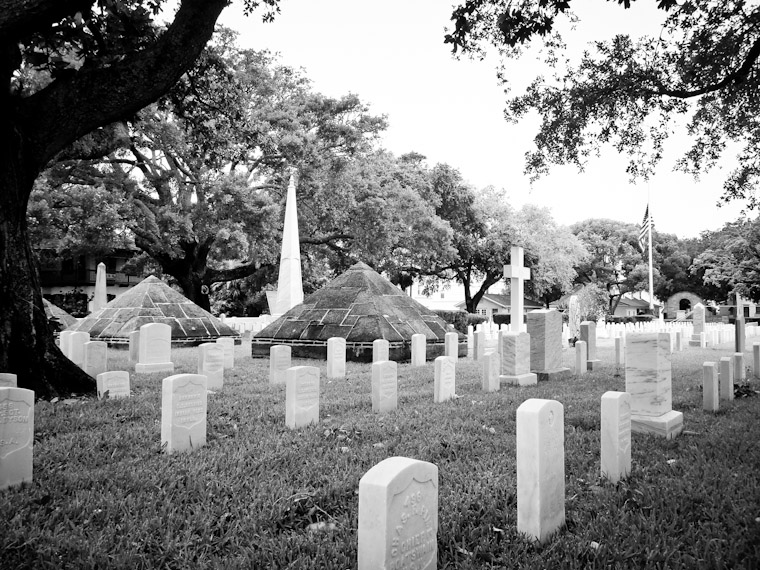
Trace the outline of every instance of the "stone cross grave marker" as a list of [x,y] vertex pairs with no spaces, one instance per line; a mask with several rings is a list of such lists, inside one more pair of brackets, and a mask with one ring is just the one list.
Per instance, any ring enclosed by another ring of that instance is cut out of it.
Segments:
[[90,337],[89,333],[76,331],[78,332],[72,332],[68,339],[69,346],[68,355],[69,359],[81,368],[84,368],[85,353],[84,344],[90,341]]
[[273,345],[270,349],[270,365],[269,384],[284,384],[286,381],[286,372],[291,366],[291,347],[287,345]]
[[562,404],[557,401],[531,398],[522,403],[517,410],[516,417],[517,421],[516,432],[517,445],[516,449],[517,469],[517,530],[542,543],[546,542],[565,522],[564,418]]
[[459,345],[459,334],[456,332],[446,332],[444,338],[444,347],[445,355],[455,361],[459,360],[458,359]]
[[484,355],[482,359],[482,389],[486,392],[494,392],[499,390],[500,386],[500,378],[501,360],[499,352],[492,352]]
[[397,409],[398,401],[398,392],[397,363],[393,361],[381,361],[373,363],[371,368],[372,408],[373,412],[380,413],[385,413]]
[[412,335],[411,342],[411,366],[414,367],[424,366],[426,361],[426,335],[418,333]]
[[384,339],[377,339],[373,341],[373,362],[385,361],[389,360],[389,342]]
[[100,374],[107,371],[108,350],[107,343],[103,341],[89,341],[84,344],[84,371],[95,379]]
[[174,365],[171,359],[171,326],[161,323],[150,323],[140,326],[140,336],[138,361],[135,365],[135,372],[139,373],[166,372],[174,372]]
[[607,391],[601,398],[601,475],[614,484],[622,479],[626,479],[631,471],[631,396],[626,392]]
[[135,363],[139,361],[139,338],[140,332],[137,330],[132,332],[128,334],[129,344],[129,363]]
[[291,430],[314,423],[319,424],[320,385],[319,368],[311,366],[296,366],[288,369],[286,373],[286,424]]
[[632,431],[642,433],[653,433],[670,439],[675,437],[683,430],[683,413],[672,410],[672,378],[670,349],[670,336],[666,333],[640,333],[626,335],[626,367],[625,371],[626,391],[631,394],[631,419]]
[[327,378],[344,378],[346,375],[346,342],[345,338],[339,337],[333,337],[327,340]]
[[524,281],[530,280],[530,269],[524,266],[524,251],[522,247],[512,245],[511,249],[510,264],[503,267],[504,275],[505,279],[509,280],[510,286],[510,319],[511,321],[510,330],[514,332],[522,332],[526,329],[523,324],[524,308]]
[[223,357],[223,363],[224,369],[234,369],[234,361],[235,339],[231,337],[221,337],[216,339],[216,343],[222,346],[224,352]]
[[1,387],[0,392],[0,490],[27,482],[31,482],[33,477],[33,447],[34,425],[34,391],[15,387]]
[[364,474],[359,483],[358,533],[358,570],[395,569],[435,570],[437,566],[438,494],[438,469],[434,464],[403,457],[390,457],[380,462]]
[[720,367],[719,386],[720,400],[724,400],[729,401],[733,400],[734,392],[733,383],[734,385],[734,363],[732,357],[722,357],[720,360]]
[[719,410],[719,368],[716,362],[704,362],[703,367],[703,409],[707,411],[712,411],[714,412]]
[[592,321],[583,321],[580,326],[580,339],[586,342],[587,359],[587,367],[590,372],[602,362],[597,358],[596,343],[597,337],[596,326],[596,322]]
[[17,384],[17,375],[12,373],[0,373],[0,387],[10,387],[14,388],[18,387]]
[[97,394],[98,399],[102,399],[106,397],[110,399],[126,398],[130,397],[130,380],[128,371],[109,371],[98,374],[96,378]]
[[[207,380],[205,376],[194,374],[177,374],[163,379],[162,386],[162,408],[161,441],[167,454],[195,449],[204,446],[206,442],[207,412]],[[143,341],[148,337],[142,336]]]
[[216,342],[212,342],[200,344],[198,347],[198,357],[197,374],[207,376],[207,390],[218,390],[223,388],[224,380],[224,359],[225,361],[224,347]]
[[581,340],[577,340],[575,346],[575,374],[579,376],[584,375],[588,372],[587,359],[587,343]]
[[523,332],[510,332],[501,332],[501,367],[500,382],[522,386],[534,385],[537,384],[537,375],[530,371],[530,334]]
[[542,309],[529,312],[527,316],[527,325],[530,338],[530,370],[537,374],[538,381],[560,379],[569,376],[570,369],[562,366],[562,341],[561,337],[562,317],[558,311],[551,309]]
[[434,403],[440,403],[446,401],[455,397],[455,369],[456,365],[454,361],[448,357],[444,356],[438,356],[434,362]]

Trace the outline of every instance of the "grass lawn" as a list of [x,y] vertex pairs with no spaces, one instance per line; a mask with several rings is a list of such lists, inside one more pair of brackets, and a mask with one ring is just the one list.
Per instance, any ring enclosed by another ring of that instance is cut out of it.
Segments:
[[[439,469],[438,568],[758,568],[760,559],[760,397],[748,397],[725,403],[717,414],[702,411],[702,363],[734,352],[728,343],[719,350],[690,348],[673,356],[673,409],[684,412],[684,434],[671,441],[637,433],[632,436],[632,475],[616,486],[600,479],[600,397],[608,390],[625,391],[625,379],[609,364],[581,378],[483,394],[478,363],[461,359],[457,365],[457,400],[433,404],[433,362],[420,369],[399,364],[399,408],[383,416],[371,412],[370,366],[348,363],[346,379],[327,381],[325,362],[293,361],[321,367],[321,423],[294,431],[285,428],[285,387],[268,385],[268,360],[250,360],[246,344],[236,347],[236,369],[226,372],[224,389],[209,395],[207,445],[192,452],[166,456],[160,450],[161,380],[165,374],[131,375],[133,397],[122,400],[77,399],[35,404],[34,483],[0,493],[0,569],[21,568],[315,568],[356,568],[358,485],[363,474],[384,458],[397,455],[433,462]],[[545,546],[534,545],[516,532],[515,412],[526,398],[556,399],[565,406],[566,527]],[[173,349],[176,373],[196,372],[197,349]],[[109,350],[109,370],[128,370],[127,351]],[[598,350],[602,363],[614,363],[612,347],[601,345]],[[565,351],[565,365],[572,368],[573,352]]]

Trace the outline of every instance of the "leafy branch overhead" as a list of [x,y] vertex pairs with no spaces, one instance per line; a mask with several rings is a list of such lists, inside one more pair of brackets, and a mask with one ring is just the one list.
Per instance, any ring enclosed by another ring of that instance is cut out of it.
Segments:
[[[526,171],[535,177],[544,175],[553,164],[574,164],[582,169],[590,155],[597,154],[606,143],[631,158],[628,169],[632,176],[649,176],[654,166],[661,160],[665,142],[684,120],[691,144],[674,166],[696,175],[718,164],[729,146],[737,148],[737,167],[725,181],[723,200],[746,199],[750,208],[757,206],[756,190],[760,174],[760,131],[756,119],[760,110],[760,7],[756,2],[712,0],[663,0],[656,3],[663,17],[659,35],[635,39],[624,34],[605,41],[592,41],[577,62],[566,57],[564,40],[574,37],[566,25],[576,17],[572,12],[573,1],[545,0],[506,4],[492,0],[472,0],[458,6],[451,15],[455,27],[445,38],[457,52],[480,55],[488,45],[496,46],[502,57],[501,79],[509,85],[508,63],[541,48],[543,62],[552,73],[535,78],[525,92],[507,100],[507,119],[518,120],[535,111],[542,117],[533,150],[526,155]],[[630,8],[631,1],[619,0],[623,8]]]

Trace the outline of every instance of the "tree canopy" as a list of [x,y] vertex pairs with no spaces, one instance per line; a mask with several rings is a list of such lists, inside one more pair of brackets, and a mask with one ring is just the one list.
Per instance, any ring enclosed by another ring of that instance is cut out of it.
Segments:
[[[635,38],[621,34],[607,41],[593,41],[578,62],[565,57],[563,39],[569,36],[565,26],[573,17],[574,0],[535,0],[517,3],[488,0],[469,0],[457,6],[451,15],[454,27],[445,38],[460,53],[478,54],[489,45],[497,46],[505,61],[523,56],[540,46],[546,73],[537,77],[524,92],[507,100],[506,118],[516,121],[534,111],[542,118],[535,140],[535,149],[526,155],[526,171],[535,177],[546,173],[552,164],[574,164],[582,169],[587,159],[608,143],[621,153],[631,157],[628,169],[632,176],[648,176],[662,157],[665,142],[683,120],[692,142],[674,166],[695,176],[719,163],[729,147],[739,149],[736,156],[739,165],[725,181],[723,200],[746,199],[750,209],[758,204],[757,187],[760,176],[760,127],[756,119],[760,111],[760,4],[744,0],[657,0],[657,6],[662,10],[663,22],[658,36]],[[626,9],[634,0],[617,0]],[[500,77],[508,85],[509,73],[501,73]]]

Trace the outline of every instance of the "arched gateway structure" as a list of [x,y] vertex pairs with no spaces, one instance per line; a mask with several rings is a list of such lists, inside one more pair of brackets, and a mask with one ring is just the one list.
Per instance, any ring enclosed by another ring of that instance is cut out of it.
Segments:
[[667,318],[672,319],[676,318],[679,310],[688,313],[692,310],[696,304],[701,303],[704,305],[704,301],[698,296],[692,293],[685,291],[681,291],[670,296],[665,303],[665,313]]
[[[372,362],[372,344],[375,339],[386,339],[390,346],[390,359],[398,361],[409,360],[411,353],[411,338],[413,334],[425,334],[427,341],[427,359],[444,354],[444,334],[449,331],[447,324],[434,312],[410,297],[367,265],[360,262],[294,307],[254,336],[252,340],[252,357],[269,357],[271,345],[290,345],[293,357],[326,359],[327,340],[332,337],[346,338],[346,355],[348,360]],[[460,355],[466,356],[466,346],[460,334]]]

